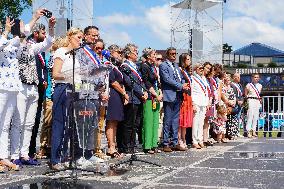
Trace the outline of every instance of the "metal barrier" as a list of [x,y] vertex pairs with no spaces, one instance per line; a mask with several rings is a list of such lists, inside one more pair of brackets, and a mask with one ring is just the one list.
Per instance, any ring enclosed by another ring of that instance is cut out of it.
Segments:
[[258,123],[258,132],[263,132],[265,138],[268,133],[267,137],[271,137],[273,132],[277,132],[279,136],[284,137],[284,96],[263,96],[262,99],[262,106]]

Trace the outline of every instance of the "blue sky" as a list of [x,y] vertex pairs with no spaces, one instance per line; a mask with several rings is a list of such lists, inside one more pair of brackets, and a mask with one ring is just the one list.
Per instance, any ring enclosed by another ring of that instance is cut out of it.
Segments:
[[[170,15],[169,0],[94,0],[94,23],[100,27],[102,37],[108,44],[113,43],[124,45],[128,42],[134,42],[141,48],[150,47],[157,49],[166,49],[170,44],[170,30],[169,32]],[[255,0],[228,0],[224,8],[224,41],[233,46],[233,50],[253,42],[260,42],[284,50],[284,17],[280,15],[284,6],[284,1],[266,0]],[[22,16],[23,20],[27,22],[31,16],[31,10],[26,10]],[[170,2],[180,2],[176,0]]]

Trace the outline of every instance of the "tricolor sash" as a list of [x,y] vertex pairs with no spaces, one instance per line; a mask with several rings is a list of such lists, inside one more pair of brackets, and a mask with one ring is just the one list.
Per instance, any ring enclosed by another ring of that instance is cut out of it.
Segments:
[[252,83],[249,83],[252,88],[254,91],[258,99],[259,98],[260,100],[261,96],[260,98],[260,93],[256,86]]
[[123,74],[122,73],[118,68],[118,67],[112,64],[113,68],[119,73],[122,79],[123,79]]
[[238,84],[237,84],[233,82],[232,81],[232,85],[234,85],[238,92],[238,96],[242,96],[242,92]]
[[181,71],[184,76],[189,83],[190,87],[192,84],[192,79],[187,72],[180,68]]
[[195,74],[193,77],[194,80],[196,81],[203,91],[205,95],[206,96],[207,96],[206,93],[207,88],[205,84],[203,83],[202,78],[199,78],[201,77]]
[[86,46],[84,46],[83,49],[84,51],[87,55],[95,64],[100,65],[101,61],[100,61],[95,53],[90,47]]
[[45,77],[44,79],[44,73],[45,61],[42,55],[42,54],[39,53],[38,56],[40,63],[41,61],[41,66],[42,70],[41,68],[42,74],[42,78],[44,81]]
[[218,84],[216,80],[214,80],[216,79],[212,77],[211,80],[212,78],[212,83],[215,88],[216,91],[218,88]]
[[124,63],[120,66],[126,66],[131,70],[134,75],[136,75],[141,82],[143,81],[142,78],[136,69],[136,67],[135,69],[132,65],[125,63]]

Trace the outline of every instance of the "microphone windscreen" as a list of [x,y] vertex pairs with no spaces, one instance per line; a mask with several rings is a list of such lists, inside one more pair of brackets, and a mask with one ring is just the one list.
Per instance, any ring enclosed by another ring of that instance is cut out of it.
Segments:
[[109,60],[111,56],[110,53],[110,51],[106,49],[102,50],[102,56]]

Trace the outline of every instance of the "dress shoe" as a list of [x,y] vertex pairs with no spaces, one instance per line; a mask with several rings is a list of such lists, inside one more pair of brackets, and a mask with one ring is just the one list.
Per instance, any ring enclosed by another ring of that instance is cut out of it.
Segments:
[[203,145],[208,146],[213,146],[213,143],[209,141],[207,141],[203,143],[205,144]]
[[203,143],[199,143],[199,145],[201,148],[205,148],[204,144]]
[[172,152],[172,149],[168,146],[164,146],[163,151],[166,152]]
[[176,151],[186,151],[186,148],[185,148],[180,145],[176,145],[175,148]]
[[201,148],[198,144],[194,144],[193,143],[192,148],[201,149]]

